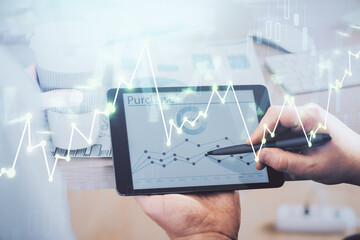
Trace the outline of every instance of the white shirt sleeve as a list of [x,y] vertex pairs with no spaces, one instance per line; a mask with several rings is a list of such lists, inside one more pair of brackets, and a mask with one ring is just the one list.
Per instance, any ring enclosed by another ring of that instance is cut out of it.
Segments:
[[[15,168],[15,176],[10,178],[4,173],[0,178],[0,239],[34,239],[38,240],[47,239],[75,239],[72,229],[67,196],[65,187],[56,169],[53,182],[48,182],[48,175],[41,147],[30,153],[26,151],[28,144],[27,134],[24,140],[21,145]],[[9,56],[0,45],[0,162],[0,168],[8,169],[12,167],[26,121],[22,118],[29,111],[33,116],[31,123],[31,139],[34,146],[45,136],[38,133],[44,129],[44,114],[41,106],[40,93],[35,80],[26,75],[22,68]],[[48,158],[51,169],[54,163],[53,158]]]

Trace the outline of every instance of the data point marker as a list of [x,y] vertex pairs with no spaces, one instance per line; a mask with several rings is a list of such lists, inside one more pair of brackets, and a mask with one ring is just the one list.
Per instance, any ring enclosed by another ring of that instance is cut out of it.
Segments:
[[115,111],[115,107],[112,103],[108,103],[107,106],[107,113],[109,114],[110,113],[114,113]]
[[14,169],[12,168],[11,168],[7,170],[7,175],[9,178],[13,178],[14,177],[16,173]]

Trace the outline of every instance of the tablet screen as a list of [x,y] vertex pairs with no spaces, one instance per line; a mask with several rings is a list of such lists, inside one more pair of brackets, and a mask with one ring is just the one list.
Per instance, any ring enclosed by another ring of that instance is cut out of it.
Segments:
[[[255,169],[254,152],[238,155],[216,156],[206,156],[207,151],[239,144],[244,144],[248,136],[246,130],[251,134],[258,124],[258,115],[253,90],[229,90],[225,98],[226,91],[202,91],[196,92],[192,87],[178,92],[160,92],[158,97],[156,92],[136,93],[123,93],[123,99],[125,112],[133,185],[133,189],[145,189],[218,185],[258,183],[268,183],[269,179],[266,169],[260,171]],[[246,127],[242,119],[242,114],[246,125]]]

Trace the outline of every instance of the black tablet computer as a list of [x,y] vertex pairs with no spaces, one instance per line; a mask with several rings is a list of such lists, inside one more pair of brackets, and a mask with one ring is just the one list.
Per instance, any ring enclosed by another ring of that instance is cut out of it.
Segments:
[[255,168],[255,157],[254,153],[224,156],[206,156],[207,151],[238,144],[243,144],[248,136],[255,129],[270,105],[267,89],[260,85],[246,85],[240,86],[231,85],[223,86],[179,87],[116,89],[108,90],[108,102],[115,102],[114,111],[109,117],[110,122],[116,185],[118,193],[122,195],[137,195],[196,192],[205,191],[219,191],[245,189],[272,188],[282,186],[284,181],[282,174],[268,167],[260,171]]

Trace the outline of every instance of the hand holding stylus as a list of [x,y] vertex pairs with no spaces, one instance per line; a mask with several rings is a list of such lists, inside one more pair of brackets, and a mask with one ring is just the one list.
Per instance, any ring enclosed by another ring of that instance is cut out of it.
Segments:
[[[360,140],[360,136],[349,128],[334,116],[328,113],[327,126],[326,130],[321,128],[317,133],[330,133],[333,139],[326,145],[316,148],[311,148],[302,152],[301,154],[286,151],[276,148],[265,148],[261,150],[256,168],[260,170],[264,168],[266,164],[277,170],[288,174],[294,178],[304,178],[327,184],[348,183],[360,185],[360,150],[359,146]],[[309,133],[317,128],[319,123],[325,123],[326,111],[320,107],[314,104],[310,104],[298,108],[299,114],[306,132]],[[281,106],[275,106],[269,108],[259,125],[251,135],[251,139],[254,144],[258,143],[262,140],[264,131],[263,127],[265,123],[271,131],[274,128],[281,110]],[[295,131],[302,132],[301,124],[293,107],[284,107],[282,115],[280,119],[280,124]],[[249,139],[246,144],[250,144]]]

